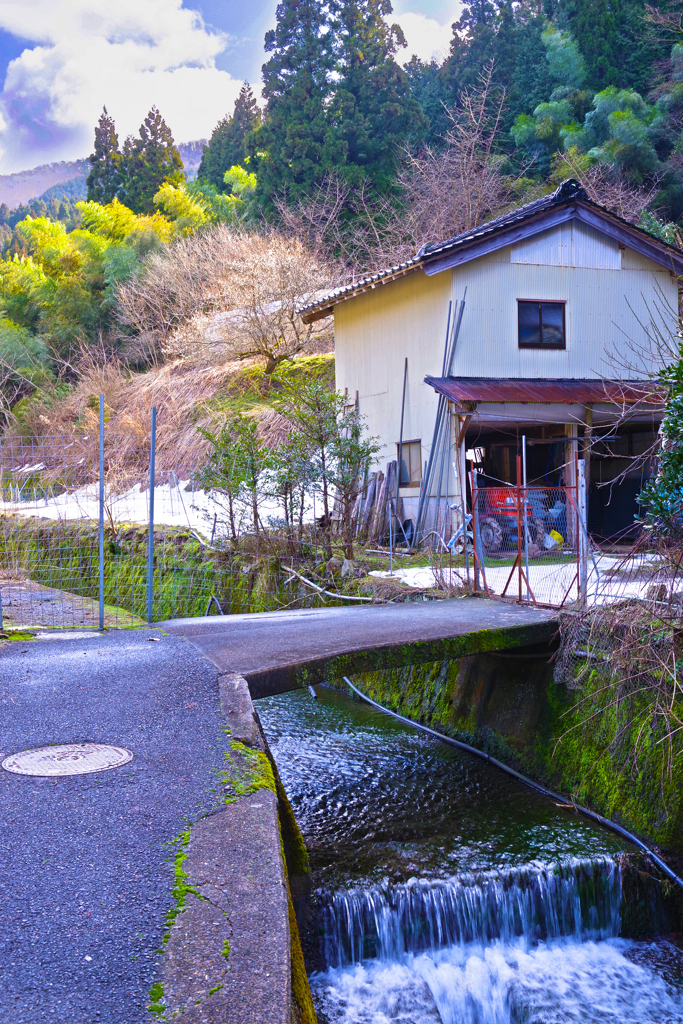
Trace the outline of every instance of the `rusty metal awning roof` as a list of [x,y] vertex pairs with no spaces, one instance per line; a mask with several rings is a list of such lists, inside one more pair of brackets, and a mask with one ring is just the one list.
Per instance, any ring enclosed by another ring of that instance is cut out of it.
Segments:
[[455,377],[439,378],[427,376],[425,382],[454,403],[495,403],[588,404],[595,403],[628,404],[642,403],[661,406],[664,402],[664,392],[656,382],[648,380],[621,381],[596,379],[483,378],[479,377]]

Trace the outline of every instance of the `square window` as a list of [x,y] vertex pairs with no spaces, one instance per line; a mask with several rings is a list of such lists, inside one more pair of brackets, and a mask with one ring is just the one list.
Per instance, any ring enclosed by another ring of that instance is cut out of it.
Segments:
[[523,300],[518,300],[518,347],[523,348],[539,348],[566,349],[565,316],[565,302],[534,302]]
[[399,475],[400,486],[405,487],[419,487],[422,476],[421,453],[421,440],[413,440],[411,441],[404,441],[401,446],[397,445],[397,458],[400,447],[401,451],[400,476]]

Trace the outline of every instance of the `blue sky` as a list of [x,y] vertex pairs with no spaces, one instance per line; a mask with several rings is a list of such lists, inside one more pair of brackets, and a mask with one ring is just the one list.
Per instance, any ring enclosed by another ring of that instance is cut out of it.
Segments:
[[[276,0],[196,0],[2,0],[0,11],[0,173],[16,172],[42,163],[80,158],[91,152],[94,126],[104,104],[115,118],[120,138],[136,131],[150,106],[156,103],[180,142],[208,136],[219,119],[230,111],[243,81],[248,79],[258,93],[265,31],[275,24]],[[396,0],[393,20],[400,23],[409,44],[401,59],[408,59],[413,52],[426,59],[447,53],[452,23],[460,14],[461,0]]]

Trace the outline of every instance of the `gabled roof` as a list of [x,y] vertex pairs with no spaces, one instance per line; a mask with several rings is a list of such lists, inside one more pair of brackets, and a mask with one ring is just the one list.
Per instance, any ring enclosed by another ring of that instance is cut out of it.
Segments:
[[337,303],[421,269],[430,276],[517,242],[559,224],[576,219],[636,251],[677,274],[683,275],[683,252],[640,228],[633,225],[591,200],[579,182],[568,178],[552,193],[456,237],[439,242],[425,244],[412,259],[329,292],[300,311],[305,322],[312,322],[330,314]]

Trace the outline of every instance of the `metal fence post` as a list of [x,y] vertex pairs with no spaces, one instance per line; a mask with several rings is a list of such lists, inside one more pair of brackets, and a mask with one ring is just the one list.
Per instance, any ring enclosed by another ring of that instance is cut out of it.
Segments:
[[104,396],[100,394],[99,399],[99,629],[104,630],[104,410]]
[[147,602],[148,623],[153,624],[153,581],[154,559],[154,498],[155,464],[156,422],[157,409],[153,406],[152,410],[150,454],[149,517],[148,559]]

